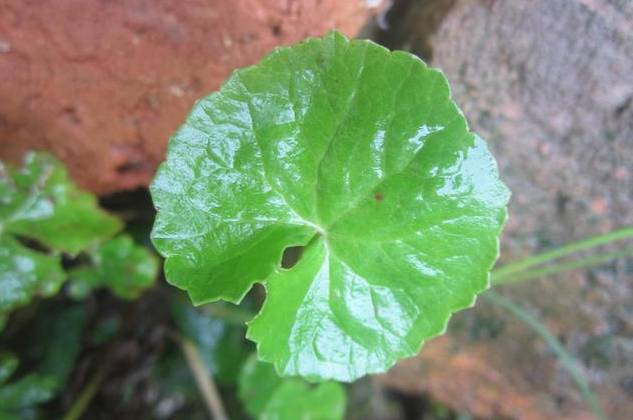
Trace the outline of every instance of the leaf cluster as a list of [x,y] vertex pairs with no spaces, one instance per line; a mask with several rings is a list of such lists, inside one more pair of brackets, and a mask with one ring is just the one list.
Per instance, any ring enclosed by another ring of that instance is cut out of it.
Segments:
[[[112,238],[123,226],[120,220],[100,208],[95,197],[77,187],[69,178],[64,166],[50,155],[43,153],[28,153],[25,158],[23,166],[19,168],[0,162],[0,288],[4,291],[0,295],[0,321],[4,322],[8,314],[14,309],[27,304],[35,297],[48,297],[57,293],[66,280],[71,279],[71,294],[77,297],[84,297],[91,288],[106,286],[121,298],[132,298],[154,282],[158,268],[158,261],[146,248],[135,245],[127,234]],[[71,265],[73,269],[65,270],[63,265]]]
[[[107,287],[116,295],[125,299],[135,298],[155,281],[158,269],[158,259],[146,248],[135,244],[127,234],[116,235],[124,226],[119,219],[101,209],[93,195],[78,188],[69,178],[64,166],[50,155],[43,153],[28,153],[21,168],[0,162],[0,291],[0,331],[12,310],[28,305],[35,297],[50,297],[57,293],[66,281],[70,282],[69,292],[76,300],[85,297],[92,288]],[[38,324],[30,333],[30,343],[33,347],[27,357],[37,365],[32,369],[19,370],[20,359],[5,350],[0,358],[0,418],[29,418],[37,415],[36,405],[51,400],[65,383],[80,348],[79,340],[85,319],[83,306],[71,306],[56,313],[54,317],[37,317]]]

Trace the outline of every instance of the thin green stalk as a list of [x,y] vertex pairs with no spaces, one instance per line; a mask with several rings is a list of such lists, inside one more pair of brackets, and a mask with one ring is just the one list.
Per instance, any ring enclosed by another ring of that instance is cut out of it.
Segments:
[[606,234],[594,236],[580,241],[574,242],[565,246],[512,263],[506,265],[494,271],[497,282],[501,282],[510,275],[514,274],[532,267],[543,264],[562,257],[587,249],[606,244],[610,242],[621,240],[629,238],[633,238],[633,227],[626,227]]
[[535,317],[509,299],[502,296],[493,291],[489,291],[482,295],[487,300],[502,307],[512,314],[535,331],[547,343],[561,363],[567,370],[578,387],[583,397],[589,406],[594,415],[598,419],[605,419],[607,418],[591,389],[583,373],[575,359],[546,327]]
[[63,417],[63,420],[79,420],[99,389],[109,370],[110,364],[105,362],[97,371],[88,384],[82,391],[69,410]]
[[500,276],[496,270],[491,273],[491,283],[494,285],[501,285],[534,279],[567,271],[594,266],[605,263],[611,260],[631,255],[633,255],[633,247],[629,247],[622,250],[605,253],[581,258],[564,263],[559,263],[544,267],[527,270],[523,270],[516,272],[511,276]]

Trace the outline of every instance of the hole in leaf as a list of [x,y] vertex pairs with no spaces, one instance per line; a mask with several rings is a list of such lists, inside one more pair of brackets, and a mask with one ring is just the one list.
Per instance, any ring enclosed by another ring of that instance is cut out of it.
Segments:
[[240,305],[240,309],[244,309],[244,311],[249,312],[253,314],[259,313],[266,297],[266,290],[264,286],[260,283],[254,283]]
[[303,252],[303,246],[292,246],[294,247],[289,247],[285,249],[282,257],[281,264],[282,269],[289,269],[293,267],[299,260]]

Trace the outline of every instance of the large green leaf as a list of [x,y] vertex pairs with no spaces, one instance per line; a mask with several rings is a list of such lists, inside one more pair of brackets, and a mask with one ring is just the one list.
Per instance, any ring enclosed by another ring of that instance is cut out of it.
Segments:
[[90,255],[91,264],[74,269],[70,272],[71,294],[78,298],[83,298],[91,289],[99,287],[108,287],[118,296],[124,299],[135,299],[146,289],[154,283],[158,270],[158,262],[156,256],[143,246],[137,244],[127,235],[121,235],[98,246]]
[[[260,358],[274,363],[280,374],[351,380],[365,374],[387,370],[397,359],[415,354],[423,341],[443,332],[451,313],[473,304],[476,294],[489,287],[489,271],[498,256],[498,236],[506,217],[509,192],[499,179],[495,162],[481,139],[468,131],[466,121],[450,97],[449,87],[441,72],[430,68],[408,52],[391,52],[368,41],[350,41],[334,31],[323,38],[309,39],[293,47],[277,49],[256,66],[236,71],[220,90],[197,103],[184,124],[171,139],[166,160],[160,168],[150,190],[158,213],[152,236],[156,248],[166,257],[165,269],[168,282],[186,290],[196,304],[222,299],[238,303],[256,281],[264,284],[268,295],[261,312],[249,326],[248,337],[257,342]],[[297,265],[289,269],[280,268],[281,253],[290,246],[306,246]]]
[[314,386],[298,379],[283,379],[278,376],[271,364],[258,362],[255,357],[250,357],[244,365],[238,381],[238,394],[248,413],[259,419],[266,420],[292,420],[296,419],[311,420],[331,420],[342,419],[345,413],[346,399],[345,392],[342,386],[334,382],[327,382]]

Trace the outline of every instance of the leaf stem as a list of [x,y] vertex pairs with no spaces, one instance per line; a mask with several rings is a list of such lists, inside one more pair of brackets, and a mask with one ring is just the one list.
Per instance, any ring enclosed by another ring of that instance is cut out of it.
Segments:
[[80,419],[82,415],[96,394],[107,374],[110,368],[110,363],[106,362],[99,368],[85,388],[81,392],[79,396],[68,411],[63,417],[63,420],[76,420]]
[[215,383],[196,346],[189,340],[184,337],[179,336],[177,340],[182,350],[189,367],[193,375],[199,390],[203,397],[208,410],[214,420],[229,420],[225,411]]
[[489,291],[482,295],[487,300],[502,307],[531,328],[547,343],[561,363],[567,370],[578,387],[583,397],[589,406],[594,415],[598,419],[605,419],[607,418],[583,373],[573,355],[571,355],[550,331],[535,317],[509,299],[502,296],[493,291]]
[[525,270],[580,251],[602,245],[612,242],[629,238],[633,238],[633,227],[627,227],[604,234],[595,236],[579,241],[574,242],[564,246],[512,263],[506,265],[493,271],[493,284],[501,284],[515,281],[507,279],[509,276]]

